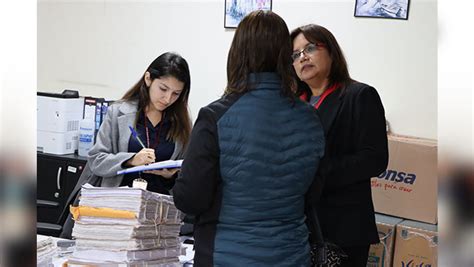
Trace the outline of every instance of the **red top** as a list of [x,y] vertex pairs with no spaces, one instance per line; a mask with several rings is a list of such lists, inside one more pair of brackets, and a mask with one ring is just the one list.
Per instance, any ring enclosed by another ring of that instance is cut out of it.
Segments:
[[[339,83],[335,83],[330,87],[326,89],[320,97],[319,99],[314,105],[315,108],[318,109],[326,97],[333,92],[339,87]],[[304,101],[308,101],[308,95],[306,92],[302,92],[304,93],[300,96],[300,99]]]

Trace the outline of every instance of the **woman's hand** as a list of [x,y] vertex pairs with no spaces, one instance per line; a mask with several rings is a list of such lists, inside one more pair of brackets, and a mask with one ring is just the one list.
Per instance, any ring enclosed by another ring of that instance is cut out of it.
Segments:
[[155,154],[154,149],[146,148],[144,148],[137,153],[129,160],[128,159],[127,165],[132,166],[138,166],[153,163],[155,162]]
[[171,179],[176,172],[180,170],[180,168],[173,168],[171,169],[166,169],[154,170],[144,171],[144,173],[149,173],[162,176],[163,177],[167,179]]

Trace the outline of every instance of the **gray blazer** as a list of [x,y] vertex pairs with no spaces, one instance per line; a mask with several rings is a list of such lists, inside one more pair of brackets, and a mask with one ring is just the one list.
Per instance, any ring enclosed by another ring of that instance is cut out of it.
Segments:
[[[128,152],[128,146],[131,133],[129,126],[133,126],[135,122],[137,110],[137,102],[122,102],[111,105],[108,110],[104,120],[97,135],[95,144],[89,152],[89,156],[90,168],[93,174],[102,177],[101,187],[115,187],[120,185],[123,179],[123,175],[116,175],[118,171],[123,169],[122,164],[126,161],[133,157],[135,153]],[[181,143],[176,143],[174,152],[171,157],[172,160],[182,157],[183,148]]]
[[[123,179],[123,175],[117,175],[117,171],[122,170],[122,163],[133,157],[135,153],[128,152],[128,145],[131,134],[129,127],[134,125],[137,111],[137,102],[130,102],[118,101],[109,107],[107,111],[106,116],[98,132],[95,145],[90,150],[87,164],[67,202],[70,203],[72,199],[80,189],[83,184],[90,183],[96,186],[109,187],[119,187]],[[176,142],[174,151],[171,157],[173,160],[183,158],[183,146],[180,142]]]
[[[117,175],[117,171],[122,170],[122,163],[133,157],[135,153],[128,152],[128,145],[131,134],[129,127],[134,125],[137,111],[137,101],[128,102],[118,101],[108,108],[105,118],[98,132],[95,144],[90,150],[87,163],[75,187],[68,199],[67,204],[68,205],[74,200],[73,204],[78,205],[78,199],[76,196],[82,185],[89,183],[95,186],[110,187],[119,187],[123,179],[123,175]],[[183,158],[184,154],[183,143],[176,142],[174,151],[171,157],[174,160]],[[69,218],[66,222],[61,236],[70,238],[72,222]],[[68,211],[68,206],[63,210],[63,213]]]

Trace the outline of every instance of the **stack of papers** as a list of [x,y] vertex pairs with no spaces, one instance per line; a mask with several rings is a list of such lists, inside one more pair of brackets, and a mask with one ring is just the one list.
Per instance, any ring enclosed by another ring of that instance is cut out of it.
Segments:
[[[155,225],[149,224],[133,225],[111,224],[96,224],[84,223],[78,220],[73,230],[74,237],[92,239],[99,234],[103,237],[109,240],[127,240],[135,238],[153,238],[160,239],[175,238],[177,237],[176,233],[179,233],[180,225]],[[90,228],[92,224],[94,228]]]
[[168,259],[164,259],[148,261],[135,261],[127,263],[110,263],[104,264],[103,261],[87,261],[89,262],[82,261],[78,261],[74,259],[69,259],[67,262],[67,267],[100,267],[98,266],[105,267],[149,267],[153,266],[164,267],[181,267],[183,264],[178,264],[173,261]]
[[174,247],[179,246],[179,241],[175,238],[159,238],[157,239],[151,238],[123,240],[115,240],[106,244],[100,240],[99,240],[81,238],[77,240],[77,246],[87,248],[94,247],[98,249],[111,250],[109,251],[132,250],[142,250],[159,247]]
[[81,188],[81,196],[78,207],[71,208],[75,223],[72,234],[76,241],[76,248],[68,264],[79,266],[83,264],[91,264],[113,266],[179,266],[179,257],[183,252],[178,238],[181,224],[181,214],[174,205],[172,197],[136,188],[123,187],[115,188],[108,188],[96,187],[86,184]]
[[53,257],[57,254],[57,248],[52,238],[50,237],[45,236],[41,235],[37,235],[37,266],[51,266]]
[[108,187],[95,187],[89,184],[85,184],[81,190],[81,197],[79,206],[95,208],[107,208],[124,211],[129,211],[134,214],[133,218],[121,219],[110,216],[104,217],[90,216],[87,214],[82,214],[81,219],[83,222],[100,223],[98,222],[111,223],[130,224],[134,225],[139,224],[181,224],[181,214],[174,204],[172,196],[155,193],[137,188],[123,187],[114,188]]

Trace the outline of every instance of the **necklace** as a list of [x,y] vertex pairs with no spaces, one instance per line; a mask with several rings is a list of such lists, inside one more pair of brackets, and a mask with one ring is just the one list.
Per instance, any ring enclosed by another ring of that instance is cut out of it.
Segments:
[[147,117],[145,111],[144,112],[144,123],[146,135],[147,147],[150,148],[156,149],[158,147],[160,140],[160,135],[163,124],[164,124],[165,112],[162,113],[162,117],[159,123],[160,125],[157,132],[156,130],[155,133],[155,144],[152,146],[150,146],[150,140],[149,129],[147,125]]

